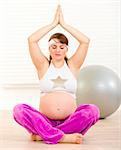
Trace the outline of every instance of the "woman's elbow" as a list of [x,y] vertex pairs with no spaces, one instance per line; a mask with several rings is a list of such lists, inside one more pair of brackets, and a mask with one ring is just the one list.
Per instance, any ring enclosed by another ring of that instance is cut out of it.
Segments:
[[86,39],[85,41],[81,42],[81,45],[89,46],[90,42],[90,39]]
[[86,41],[84,42],[88,44],[90,43],[90,39],[88,37]]
[[33,42],[34,40],[32,36],[29,36],[28,38],[28,42]]
[[89,45],[90,41],[90,39],[88,38],[84,39],[86,40],[80,41],[79,41],[81,45],[84,44]]

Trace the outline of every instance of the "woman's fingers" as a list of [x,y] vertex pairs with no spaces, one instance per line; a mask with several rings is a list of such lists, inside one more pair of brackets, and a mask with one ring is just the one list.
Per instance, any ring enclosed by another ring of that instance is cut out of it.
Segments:
[[60,7],[59,11],[62,18],[63,15],[61,7]]
[[61,9],[59,8],[62,6],[58,5],[57,9]]
[[60,10],[60,5],[57,6],[56,14],[58,14]]
[[53,22],[55,22],[53,23],[57,25],[59,22],[59,12],[60,6],[58,4],[55,15]]
[[56,17],[59,17],[60,8],[59,4],[56,11]]
[[60,6],[59,16],[59,20],[60,24],[63,24],[64,23],[64,19],[61,7]]

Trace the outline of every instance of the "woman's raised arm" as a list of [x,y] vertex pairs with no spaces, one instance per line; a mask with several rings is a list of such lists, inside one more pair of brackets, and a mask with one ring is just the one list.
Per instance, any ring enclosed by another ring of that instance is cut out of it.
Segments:
[[86,56],[90,40],[89,38],[78,30],[71,26],[65,23],[61,8],[59,10],[61,11],[59,11],[60,13],[59,18],[59,22],[62,27],[66,30],[74,37],[78,40],[79,44],[79,45],[76,51],[72,57],[67,61],[72,64],[73,64],[74,67],[78,69],[80,69],[80,68],[83,63]]
[[59,7],[58,5],[56,12],[53,22],[50,24],[41,28],[34,33],[28,37],[28,42],[30,55],[32,59],[32,61],[37,69],[38,70],[40,70],[43,65],[43,63],[48,61],[47,59],[43,54],[38,44],[38,41],[51,30],[57,26],[59,22]]

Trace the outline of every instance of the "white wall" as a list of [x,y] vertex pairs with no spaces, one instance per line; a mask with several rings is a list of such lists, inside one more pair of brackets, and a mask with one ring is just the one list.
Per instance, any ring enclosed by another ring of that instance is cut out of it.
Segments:
[[[0,17],[2,20],[0,26],[0,90],[0,109],[6,109],[11,108],[17,103],[22,102],[29,103],[37,107],[39,101],[39,97],[38,80],[35,68],[31,61],[28,50],[27,39],[30,34],[38,29],[43,26],[48,24],[52,22],[55,12],[58,1],[56,0],[35,0],[37,1],[29,0],[0,0]],[[60,0],[66,23],[71,25],[78,29],[90,38],[91,40],[89,51],[83,66],[94,64],[104,65],[110,68],[114,71],[120,76],[120,13],[120,0],[84,0]],[[39,43],[40,46],[44,54],[47,56],[48,52],[47,42],[49,37],[52,33],[58,32],[62,32],[69,38],[70,44],[70,50],[68,54],[69,58],[75,51],[79,43],[67,32],[59,26],[47,34]]]

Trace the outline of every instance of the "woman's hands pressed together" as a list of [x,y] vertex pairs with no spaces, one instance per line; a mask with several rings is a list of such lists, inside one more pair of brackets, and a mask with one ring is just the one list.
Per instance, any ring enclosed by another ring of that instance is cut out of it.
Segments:
[[63,27],[63,26],[65,23],[62,11],[61,6],[58,8],[60,8],[59,11],[59,22],[62,27]]
[[53,22],[51,23],[54,24],[56,27],[59,23],[62,27],[65,23],[63,15],[62,10],[60,5],[58,5],[57,8],[54,18]]
[[59,4],[56,10],[56,11],[53,22],[51,23],[56,26],[59,24],[59,11],[60,7],[59,9],[60,5]]

